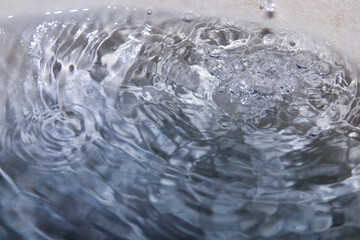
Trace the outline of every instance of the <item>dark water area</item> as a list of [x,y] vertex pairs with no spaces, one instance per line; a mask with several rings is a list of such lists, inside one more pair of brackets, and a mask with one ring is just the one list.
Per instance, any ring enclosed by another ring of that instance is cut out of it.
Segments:
[[0,28],[0,239],[291,239],[357,239],[360,234],[360,148],[359,87],[357,68],[326,44],[300,33],[267,28],[251,23],[202,17],[191,13],[181,14],[157,11],[118,8],[44,15],[20,22],[15,19],[1,20]]

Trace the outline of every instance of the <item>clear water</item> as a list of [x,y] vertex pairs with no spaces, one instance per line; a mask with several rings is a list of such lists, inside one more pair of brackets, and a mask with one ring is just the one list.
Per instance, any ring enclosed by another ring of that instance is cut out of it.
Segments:
[[225,19],[203,18],[191,13],[173,14],[150,10],[134,10],[119,9],[45,15],[38,18],[31,17],[25,22],[17,22],[16,18],[2,21],[0,28],[0,132],[0,239],[291,239],[357,239],[360,233],[360,158],[358,73],[355,68],[333,49],[304,35],[241,22],[233,23]]

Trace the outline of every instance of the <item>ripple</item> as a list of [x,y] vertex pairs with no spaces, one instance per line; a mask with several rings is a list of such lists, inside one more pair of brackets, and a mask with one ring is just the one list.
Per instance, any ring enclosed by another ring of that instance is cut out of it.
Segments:
[[27,117],[23,126],[18,126],[19,130],[15,132],[12,138],[14,150],[21,158],[30,163],[32,167],[40,168],[44,170],[53,170],[60,169],[73,164],[81,160],[81,154],[82,150],[90,140],[91,136],[91,131],[94,131],[94,126],[90,126],[91,118],[90,114],[84,107],[74,105],[63,110],[55,109],[31,116]]
[[357,239],[360,219],[356,213],[359,200],[359,113],[358,68],[335,50],[303,33],[272,29],[249,23],[230,24],[228,20],[202,17],[193,13],[172,13],[151,9],[110,8],[73,15],[50,15],[40,19],[30,18],[26,26],[10,21],[0,23],[1,35],[6,37],[4,52],[0,59],[0,111],[0,191],[0,238],[57,238],[98,239],[118,238],[125,239],[206,239],[339,238]]

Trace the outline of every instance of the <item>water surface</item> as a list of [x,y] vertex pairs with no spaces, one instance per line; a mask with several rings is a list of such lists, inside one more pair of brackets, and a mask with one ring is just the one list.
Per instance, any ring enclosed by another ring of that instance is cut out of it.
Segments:
[[26,18],[26,24],[14,18],[0,22],[0,238],[5,239],[317,239],[357,239],[360,233],[359,98],[357,69],[329,45],[300,33],[267,28],[254,24],[226,19],[201,17],[191,13],[181,14],[148,10],[118,8],[55,14]]

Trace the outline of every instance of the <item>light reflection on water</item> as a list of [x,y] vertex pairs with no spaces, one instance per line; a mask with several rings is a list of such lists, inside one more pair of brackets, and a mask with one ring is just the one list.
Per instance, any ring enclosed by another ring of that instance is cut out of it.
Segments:
[[358,79],[354,68],[336,54],[317,42],[310,43],[307,37],[277,30],[266,29],[250,24],[230,25],[222,19],[203,19],[191,13],[178,16],[154,11],[128,11],[113,8],[76,16],[52,13],[45,18],[30,19],[27,25],[20,25],[14,20],[0,25],[0,44],[3,51],[0,55],[1,104],[0,127],[0,239],[238,239],[267,238],[301,239],[336,238],[356,239],[359,231],[359,158]]

